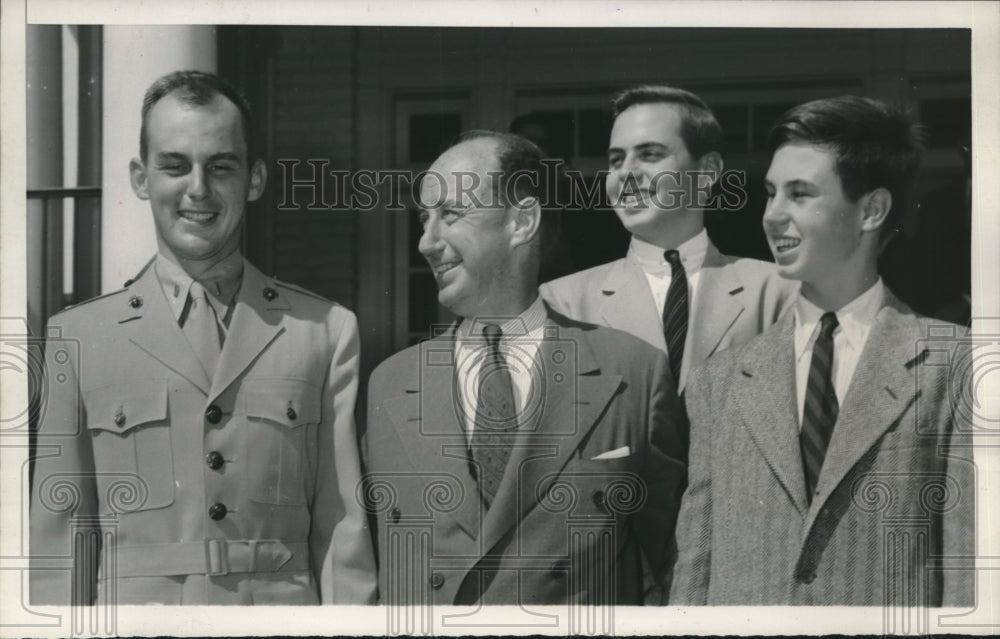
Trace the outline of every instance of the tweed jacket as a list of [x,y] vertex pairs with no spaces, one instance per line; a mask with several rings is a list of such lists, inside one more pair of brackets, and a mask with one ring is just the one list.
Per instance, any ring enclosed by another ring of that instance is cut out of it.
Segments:
[[[690,371],[704,363],[713,353],[744,343],[774,323],[793,298],[799,284],[780,277],[772,263],[723,255],[710,241],[700,276],[698,291],[691,309],[678,389],[684,391]],[[560,278],[542,285],[542,295],[557,311],[575,319],[623,330],[666,352],[662,323],[643,270],[634,256],[630,253],[619,260]]]
[[842,404],[812,501],[807,500],[800,450],[793,347],[794,314],[788,311],[774,327],[743,346],[718,355],[693,375],[685,397],[691,422],[691,470],[678,525],[679,558],[670,595],[670,604],[756,605],[761,604],[843,605],[958,605],[972,602],[972,571],[942,569],[941,561],[967,561],[974,553],[974,479],[969,422],[956,403],[968,381],[958,327],[917,316],[887,291]]
[[539,410],[521,416],[518,435],[495,500],[486,510],[473,474],[455,386],[454,333],[450,332],[393,355],[373,372],[370,384],[367,442],[369,501],[378,523],[380,600],[390,604],[429,602],[441,605],[607,603],[638,604],[644,601],[644,565],[651,590],[663,589],[670,558],[678,500],[685,476],[686,421],[664,355],[623,332],[574,322],[550,311],[535,363],[534,383],[542,399]]
[[[47,348],[48,395],[40,428],[31,507],[31,598],[33,603],[92,603],[96,589],[99,602],[130,604],[288,604],[374,602],[375,591],[374,559],[364,515],[354,496],[361,473],[354,421],[359,349],[357,324],[352,312],[308,292],[266,277],[247,262],[215,376],[209,379],[175,319],[152,267],[123,289],[71,308],[51,318]],[[85,550],[87,535],[100,536],[102,548]]]

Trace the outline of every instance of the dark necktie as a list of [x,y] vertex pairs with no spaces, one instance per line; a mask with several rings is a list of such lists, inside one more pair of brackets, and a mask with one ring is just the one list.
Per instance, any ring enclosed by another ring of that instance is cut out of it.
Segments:
[[832,378],[832,369],[834,353],[833,334],[838,325],[836,314],[828,311],[822,316],[820,332],[813,347],[812,358],[808,377],[800,436],[800,440],[808,501],[811,502],[837,418],[839,407]]
[[686,273],[677,250],[670,249],[665,252],[664,257],[671,267],[671,279],[662,313],[664,336],[675,385],[679,388],[680,384],[680,374],[688,323],[688,289]]
[[487,343],[487,352],[480,367],[478,379],[478,400],[471,446],[472,459],[478,464],[478,484],[483,499],[488,509],[495,497],[509,458],[517,426],[515,402],[510,372],[499,348],[502,333],[500,327],[495,325],[486,325],[482,331]]

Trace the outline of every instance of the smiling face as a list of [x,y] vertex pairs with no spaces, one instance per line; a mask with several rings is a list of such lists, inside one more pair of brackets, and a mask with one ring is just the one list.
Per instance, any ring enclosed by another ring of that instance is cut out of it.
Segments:
[[699,214],[697,222],[700,229],[700,214],[705,202],[699,203],[694,187],[696,177],[691,173],[712,168],[705,163],[715,158],[701,161],[690,154],[681,134],[682,115],[676,106],[664,103],[641,103],[629,107],[616,117],[608,144],[609,171],[606,182],[609,201],[628,232],[648,242],[662,246],[661,238],[670,237],[677,225],[692,222],[684,217]]
[[234,103],[219,95],[206,105],[194,105],[183,102],[173,95],[167,95],[150,109],[146,125],[148,144],[147,158],[134,158],[130,165],[132,187],[139,199],[150,200],[160,251],[180,264],[198,269],[208,267],[238,249],[242,223],[247,203],[259,198],[263,190],[265,174],[263,162],[258,161],[249,167],[240,114]]
[[522,309],[510,309],[505,306],[516,296],[513,292],[520,283],[513,272],[512,243],[513,221],[511,213],[497,200],[492,180],[487,178],[486,171],[499,171],[496,155],[497,142],[489,139],[475,139],[455,145],[437,159],[421,183],[420,199],[423,209],[421,216],[423,230],[418,247],[433,271],[439,290],[438,300],[444,306],[461,317],[517,315]]
[[876,216],[866,215],[866,205],[871,205],[871,194],[861,196],[856,202],[850,201],[844,193],[841,180],[835,169],[836,156],[832,150],[811,144],[795,142],[783,145],[776,150],[765,179],[768,197],[763,226],[782,277],[801,281],[803,294],[812,301],[843,297],[831,295],[831,291],[844,290],[848,296],[874,282],[873,275],[875,252],[874,245],[884,213],[876,210]]

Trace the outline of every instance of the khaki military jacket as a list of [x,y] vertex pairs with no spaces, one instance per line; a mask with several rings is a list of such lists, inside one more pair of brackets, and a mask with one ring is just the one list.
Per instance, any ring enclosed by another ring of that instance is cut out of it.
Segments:
[[125,288],[66,310],[50,320],[46,354],[47,370],[31,502],[31,598],[33,603],[103,602],[125,604],[275,604],[367,603],[376,596],[373,554],[363,512],[354,496],[360,475],[354,419],[359,353],[358,328],[352,312],[310,293],[266,277],[247,262],[226,339],[214,377],[209,379],[171,312],[151,267]]

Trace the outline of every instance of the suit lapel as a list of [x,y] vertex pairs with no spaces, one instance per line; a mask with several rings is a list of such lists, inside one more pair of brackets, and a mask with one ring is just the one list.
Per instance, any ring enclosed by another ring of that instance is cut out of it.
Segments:
[[591,431],[621,382],[621,375],[601,375],[585,333],[571,327],[560,326],[550,318],[537,360],[545,403],[537,417],[520,426],[518,436],[495,500],[486,514],[483,524],[483,551],[487,552],[536,505],[558,474],[577,450],[582,439]]
[[744,424],[765,460],[795,506],[803,516],[807,513],[804,477],[799,443],[793,338],[794,318],[793,313],[787,313],[777,324],[749,344],[739,363],[740,369],[733,382],[732,401],[742,416]]
[[622,260],[613,265],[601,286],[601,290],[605,297],[601,310],[604,324],[637,336],[666,353],[666,345],[662,328],[662,322],[657,311],[648,283],[640,266],[630,253]]
[[434,512],[435,517],[453,517],[472,539],[480,536],[482,516],[482,504],[477,483],[470,474],[466,435],[459,417],[462,410],[455,383],[454,336],[450,333],[421,343],[417,352],[418,359],[409,370],[404,394],[389,398],[383,403],[413,469],[426,469],[455,478],[461,483],[465,495],[457,508],[447,513]]
[[[252,363],[284,330],[281,323],[283,313],[291,308],[288,299],[280,294],[275,282],[267,278],[248,262],[244,260],[243,280],[237,298],[226,340],[222,350],[209,395],[209,401],[213,401],[249,367]],[[264,294],[265,288],[278,294],[269,299]]]
[[907,365],[917,354],[913,349],[921,336],[919,326],[908,321],[909,311],[886,290],[886,303],[877,315],[844,399],[824,461],[817,487],[818,494],[814,500],[805,531],[809,530],[819,510],[848,473],[898,419],[904,410],[915,398],[914,374]]
[[187,380],[207,395],[210,388],[210,381],[168,305],[153,266],[146,268],[142,276],[130,286],[118,319],[119,323],[131,329],[130,341],[165,366]]
[[703,267],[699,277],[699,283],[694,306],[689,322],[689,339],[682,365],[680,388],[683,389],[692,364],[696,367],[700,365],[712,355],[736,320],[746,310],[739,295],[744,289],[732,262],[720,253],[710,242]]

